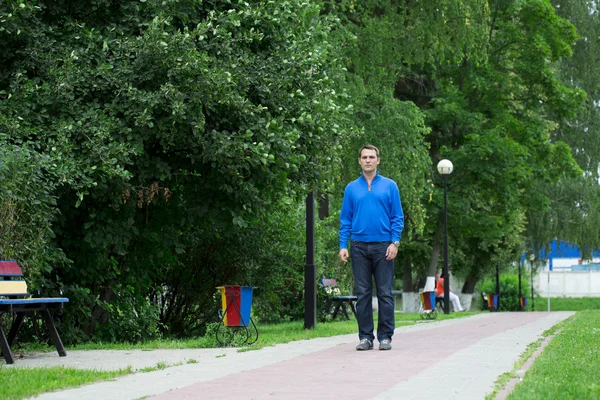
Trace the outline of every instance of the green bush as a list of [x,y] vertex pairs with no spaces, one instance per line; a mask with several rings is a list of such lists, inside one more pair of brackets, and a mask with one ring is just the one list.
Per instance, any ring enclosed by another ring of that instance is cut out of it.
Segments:
[[[500,311],[519,311],[519,293],[518,274],[508,274],[500,274]],[[495,279],[487,279],[478,284],[478,290],[487,294],[496,294],[496,283]],[[522,275],[521,280],[521,294],[526,297],[530,292],[530,287],[528,282]],[[530,309],[530,305],[523,309],[526,310]],[[529,305],[531,301],[529,297]]]

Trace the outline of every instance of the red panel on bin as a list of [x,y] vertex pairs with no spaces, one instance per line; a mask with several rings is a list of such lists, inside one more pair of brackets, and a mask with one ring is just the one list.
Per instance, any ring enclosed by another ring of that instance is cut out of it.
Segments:
[[498,295],[494,294],[494,295],[489,294],[491,295],[488,295],[488,302],[489,308],[494,309],[498,308]]
[[225,286],[225,294],[227,301],[227,326],[240,326],[241,286]]

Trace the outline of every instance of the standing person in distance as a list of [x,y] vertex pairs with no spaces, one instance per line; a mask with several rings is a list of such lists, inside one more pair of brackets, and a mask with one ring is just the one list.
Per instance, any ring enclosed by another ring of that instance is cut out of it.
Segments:
[[357,300],[356,309],[360,343],[356,346],[357,351],[373,349],[374,331],[372,300],[372,281],[374,277],[378,302],[378,318],[377,337],[380,350],[390,350],[395,326],[394,313],[395,307],[392,292],[394,277],[394,259],[397,254],[404,223],[404,217],[398,187],[394,181],[379,174],[377,167],[380,163],[379,151],[375,146],[365,145],[360,149],[358,161],[362,169],[361,176],[346,186],[341,210],[339,235],[340,243],[339,257],[344,263],[349,261],[348,243],[351,237],[351,252],[352,268],[356,289]]

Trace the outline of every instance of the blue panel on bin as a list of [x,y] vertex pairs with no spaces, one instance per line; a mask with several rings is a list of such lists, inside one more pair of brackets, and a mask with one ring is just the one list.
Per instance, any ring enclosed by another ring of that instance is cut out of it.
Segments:
[[248,326],[250,323],[251,306],[252,306],[253,286],[241,286],[241,298],[240,311],[241,315],[240,322],[240,326]]
[[430,295],[431,309],[434,310],[436,309],[436,292],[431,290]]

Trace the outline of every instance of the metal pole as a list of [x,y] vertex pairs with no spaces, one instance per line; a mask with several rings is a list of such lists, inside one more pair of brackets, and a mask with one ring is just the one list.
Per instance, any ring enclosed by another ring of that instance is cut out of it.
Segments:
[[518,280],[519,296],[518,294],[519,300],[518,298],[519,303],[518,307],[518,311],[522,311],[523,309],[522,304],[521,306],[522,293],[521,274],[521,262],[519,262],[518,273]]
[[450,290],[449,274],[448,251],[448,237],[447,232],[448,228],[447,219],[447,175],[445,174],[443,175],[444,185],[444,269],[443,273],[444,277],[444,313],[449,315],[450,311],[450,300],[449,296]]
[[550,273],[553,269],[553,256],[552,251],[554,251],[554,249],[552,249],[550,254],[549,257],[548,277],[548,283],[547,281],[548,287],[548,298],[547,296],[548,302],[548,312],[550,312]]
[[497,263],[496,268],[496,288],[497,302],[496,311],[499,311],[500,307],[500,291],[499,272],[499,266]]
[[548,312],[550,312],[550,268],[548,271],[548,282],[547,280],[548,288]]
[[532,260],[531,265],[531,303],[532,301],[531,311],[535,311],[534,302],[534,263]]
[[304,329],[310,329],[315,328],[316,324],[316,267],[314,263],[314,226],[315,222],[314,213],[314,192],[311,190],[306,199],[306,250],[305,285],[305,310]]

